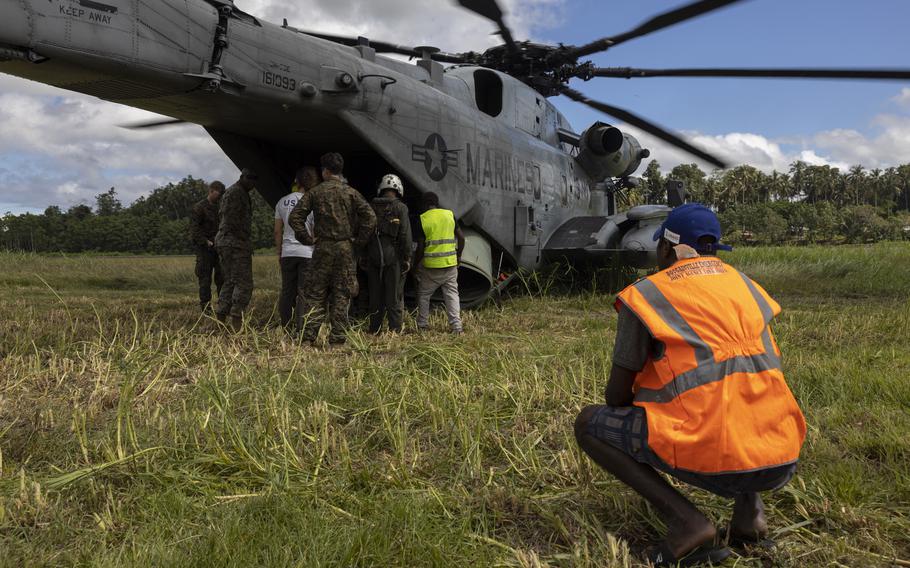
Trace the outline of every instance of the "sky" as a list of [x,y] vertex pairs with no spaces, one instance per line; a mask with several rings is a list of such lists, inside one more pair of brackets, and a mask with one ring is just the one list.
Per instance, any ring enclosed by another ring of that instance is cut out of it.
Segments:
[[[593,98],[627,109],[678,132],[734,164],[749,164],[766,171],[785,170],[796,159],[844,168],[857,164],[872,168],[910,162],[910,82],[872,82],[724,79],[657,78],[653,79],[574,81],[573,86]],[[185,176],[232,181],[237,170],[199,126],[183,126],[147,131],[129,131],[117,125],[153,119],[156,115],[0,74],[0,212],[39,212],[49,205],[93,204],[94,196],[114,186],[124,203]],[[910,36],[903,27],[910,18],[910,3],[905,0],[751,0],[625,44],[591,58],[598,66],[675,67],[910,67]],[[235,0],[238,7],[263,19],[331,33],[358,34],[402,44],[438,46],[446,51],[480,50],[498,43],[491,23],[444,0]],[[516,38],[575,45],[628,30],[654,15],[686,3],[679,0],[500,0]],[[597,120],[623,125],[569,100],[557,97],[554,102],[580,132]],[[693,159],[629,127],[665,170]]]

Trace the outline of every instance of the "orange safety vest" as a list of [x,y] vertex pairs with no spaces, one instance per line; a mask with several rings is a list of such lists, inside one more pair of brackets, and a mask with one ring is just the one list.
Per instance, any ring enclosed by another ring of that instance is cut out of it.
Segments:
[[660,358],[650,358],[634,380],[634,404],[646,410],[649,447],[664,461],[674,468],[705,474],[716,474],[753,471],[796,462],[806,433],[805,419],[786,383],[781,368],[780,352],[769,325],[781,308],[757,283],[715,257],[702,257],[682,261],[623,290],[617,299],[632,311],[666,349]]

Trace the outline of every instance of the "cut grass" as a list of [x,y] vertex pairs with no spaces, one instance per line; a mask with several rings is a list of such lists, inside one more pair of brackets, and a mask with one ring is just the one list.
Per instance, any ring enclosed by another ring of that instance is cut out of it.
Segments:
[[[579,408],[602,399],[615,330],[612,296],[590,293],[541,298],[524,296],[465,315],[468,334],[460,339],[441,334],[376,339],[356,333],[349,348],[325,351],[301,348],[266,323],[274,316],[278,270],[272,257],[255,258],[256,291],[251,326],[238,336],[227,336],[196,312],[191,258],[45,257],[3,254],[0,292],[0,565],[323,566],[639,566],[640,551],[662,528],[648,504],[592,464],[575,446],[571,425]],[[798,476],[787,488],[767,498],[777,550],[736,559],[743,566],[891,565],[910,558],[910,381],[910,355],[903,344],[910,333],[910,246],[888,243],[871,247],[748,249],[727,259],[761,282],[785,307],[775,329],[785,355],[786,375],[811,425]],[[683,490],[720,523],[729,515],[729,502],[698,491]],[[439,314],[434,328],[446,328]]]

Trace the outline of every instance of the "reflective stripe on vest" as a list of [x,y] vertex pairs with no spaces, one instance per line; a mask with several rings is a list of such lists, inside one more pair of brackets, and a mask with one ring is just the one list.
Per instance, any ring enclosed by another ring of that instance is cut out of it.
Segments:
[[425,239],[425,245],[423,259],[423,266],[427,268],[448,268],[457,266],[457,241],[455,237],[455,219],[452,211],[437,208],[428,211],[421,215],[421,223]]
[[635,405],[646,408],[649,447],[671,467],[706,474],[752,471],[796,461],[806,432],[805,421],[785,381],[781,368],[780,354],[769,325],[781,308],[755,282],[714,257],[684,260],[625,289],[617,300],[632,310],[665,349],[661,358],[649,360],[635,378]]

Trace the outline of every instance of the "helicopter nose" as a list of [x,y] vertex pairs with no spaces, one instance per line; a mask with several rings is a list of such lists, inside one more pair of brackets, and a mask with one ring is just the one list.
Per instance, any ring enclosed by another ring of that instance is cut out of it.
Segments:
[[0,0],[0,35],[0,47],[6,47],[23,48],[28,46],[30,42],[30,30],[28,6],[31,0]]

